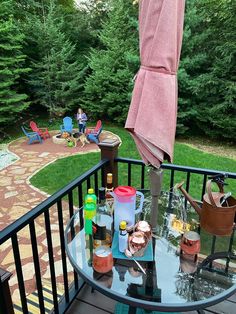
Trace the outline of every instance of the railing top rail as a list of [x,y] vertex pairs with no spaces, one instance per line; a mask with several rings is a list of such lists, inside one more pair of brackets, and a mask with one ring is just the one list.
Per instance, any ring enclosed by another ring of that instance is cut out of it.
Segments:
[[145,165],[145,163],[141,160],[128,158],[119,157],[115,158],[115,160],[116,162],[127,163],[135,164],[140,165]]
[[110,161],[107,159],[103,159],[97,164],[93,167],[61,189],[48,198],[37,206],[24,215],[14,222],[1,231],[0,232],[0,245],[6,241],[10,238],[12,234],[16,233],[27,225],[46,210],[53,205],[60,199],[66,195],[80,184],[82,183],[89,177],[95,173]]
[[[17,232],[23,228],[41,214],[48,208],[55,204],[58,200],[62,198],[75,188],[77,186],[85,181],[88,177],[92,175],[108,163],[109,163],[109,159],[102,159],[99,163],[64,187],[51,196],[20,218],[4,229],[0,233],[0,245],[11,237],[12,234]],[[232,172],[225,172],[216,170],[191,167],[182,166],[171,164],[161,164],[163,169],[200,174],[207,175],[223,174],[227,174],[228,178],[236,179],[236,173]],[[131,159],[118,157],[114,160],[117,162],[134,164],[139,165],[144,165],[142,160]]]
[[[161,165],[162,170],[163,169],[170,170],[174,170],[184,172],[189,172],[199,174],[208,175],[223,174],[227,174],[228,178],[236,179],[236,173],[234,172],[228,172],[210,169],[199,168],[186,166],[182,166],[173,164],[165,164],[165,163]],[[144,165],[144,162],[141,160],[131,159],[118,157],[118,158],[115,159],[115,161],[123,163],[127,163],[139,165]]]

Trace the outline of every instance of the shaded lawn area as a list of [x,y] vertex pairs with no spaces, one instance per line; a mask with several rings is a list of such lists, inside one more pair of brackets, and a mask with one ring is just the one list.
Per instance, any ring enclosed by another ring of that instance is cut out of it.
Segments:
[[[82,174],[100,161],[100,153],[89,153],[89,154],[73,156],[57,160],[43,169],[31,178],[31,183],[40,189],[50,194],[54,193]],[[177,142],[175,146],[174,164],[203,168],[233,172],[236,172],[236,161],[226,158],[206,153]],[[119,156],[129,158],[140,159],[138,152],[130,135],[122,128],[109,126],[105,128],[121,136],[122,144],[119,150]],[[202,183],[203,177],[199,175],[191,174],[190,193],[194,198],[200,199],[201,195]],[[201,234],[202,252],[209,252],[211,245],[211,237],[206,233],[203,230]],[[119,185],[127,185],[127,165],[123,164],[119,164]],[[132,166],[132,185],[138,188],[140,187],[140,166]],[[218,251],[227,250],[229,238],[225,237],[217,239],[216,246]],[[169,190],[170,173],[165,170],[164,177],[163,190]],[[178,183],[182,180],[186,180],[186,173],[175,173],[174,183]],[[232,191],[236,196],[236,180],[228,180],[229,186],[225,189]],[[73,192],[74,205],[78,205],[78,194],[76,189]],[[148,175],[146,170],[145,179],[145,188],[148,188]],[[95,185],[92,177],[91,182],[91,188]],[[83,186],[83,190],[86,191],[86,181]],[[197,218],[197,215],[191,214],[192,217]]]

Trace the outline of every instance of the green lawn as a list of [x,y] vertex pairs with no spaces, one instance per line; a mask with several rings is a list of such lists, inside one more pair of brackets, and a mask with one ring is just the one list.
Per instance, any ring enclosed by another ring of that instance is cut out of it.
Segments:
[[[91,153],[87,155],[79,155],[61,159],[49,165],[36,174],[31,180],[31,183],[35,186],[52,195],[56,191],[61,188],[93,166],[100,160],[100,153]],[[236,172],[236,161],[226,158],[203,152],[180,143],[176,143],[175,147],[174,164],[197,167],[220,170],[232,172]],[[134,143],[130,135],[121,127],[107,126],[105,128],[119,135],[122,140],[122,144],[119,150],[119,156],[140,159],[140,158]],[[201,192],[202,177],[197,175],[192,175],[191,180],[191,190],[190,190],[194,197],[200,197],[199,192]],[[139,187],[140,167],[133,167],[132,176],[132,185]],[[119,165],[119,173],[122,185],[127,177],[127,165]],[[164,176],[164,188],[168,190],[169,178],[169,174],[167,171]],[[175,179],[175,183],[176,183],[186,178],[184,174],[176,174]],[[236,182],[230,182],[234,180],[228,180],[230,184],[229,189],[236,192]],[[148,186],[148,176],[146,176],[146,183]]]

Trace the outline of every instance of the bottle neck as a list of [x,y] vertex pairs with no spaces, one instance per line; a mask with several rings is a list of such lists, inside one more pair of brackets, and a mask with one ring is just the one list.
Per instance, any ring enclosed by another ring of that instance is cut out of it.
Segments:
[[108,190],[112,191],[113,189],[113,177],[111,176],[107,176],[106,190],[107,190],[110,191]]
[[99,206],[105,206],[106,202],[106,199],[100,199],[99,202]]
[[120,235],[126,235],[127,233],[128,232],[124,229],[120,229]]
[[99,206],[105,206],[106,196],[106,191],[104,187],[101,187],[99,190]]
[[107,183],[106,187],[106,191],[112,191],[113,189],[113,183]]

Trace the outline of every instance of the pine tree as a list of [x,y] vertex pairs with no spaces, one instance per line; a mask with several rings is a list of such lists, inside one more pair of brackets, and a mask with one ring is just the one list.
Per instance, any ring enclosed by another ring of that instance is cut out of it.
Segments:
[[198,135],[203,134],[217,139],[222,138],[235,141],[236,125],[236,109],[235,105],[236,95],[235,82],[236,50],[235,31],[232,25],[235,25],[236,21],[235,11],[236,9],[236,2],[229,0],[193,0],[187,4],[187,11],[185,17],[185,28],[184,37],[179,74],[179,102],[178,133],[182,134],[188,130],[192,133],[193,131]]
[[85,92],[83,101],[86,105],[86,110],[91,112],[95,118],[108,119],[120,123],[125,121],[130,103],[132,87],[132,79],[135,73],[138,69],[138,41],[137,18],[137,7],[133,5],[131,0],[113,0],[111,3],[111,9],[108,14],[108,18],[105,22],[99,37],[104,48],[102,49],[93,49],[89,58],[89,66],[91,69],[91,74],[87,79],[85,83]]
[[65,34],[61,31],[63,21],[57,19],[55,3],[51,1],[48,12],[43,11],[43,21],[36,17],[32,24],[35,43],[39,52],[39,60],[35,60],[32,64],[33,74],[31,75],[30,82],[39,103],[46,107],[51,115],[63,114],[78,104],[78,97],[81,86],[80,85],[80,72],[81,70],[78,62],[75,58],[75,48],[67,38]]
[[[82,0],[80,3],[80,12],[86,13],[87,19],[88,24],[89,22],[89,28],[94,42],[99,43],[99,36],[98,36],[102,27],[102,23],[107,19],[108,12],[109,12],[111,8],[112,0]],[[92,41],[92,46],[93,48],[94,44]]]
[[210,60],[210,64],[206,72],[199,77],[195,91],[198,93],[200,105],[198,109],[197,122],[200,128],[204,129],[205,134],[212,137],[236,141],[235,135],[236,133],[236,89],[235,85],[236,49],[236,43],[235,28],[232,26],[236,24],[236,2],[232,0],[208,0],[206,1],[200,0],[197,7],[198,13],[202,15],[203,24],[208,34],[207,40],[204,43],[204,47],[207,51]]
[[22,48],[24,37],[14,19],[13,14],[14,3],[10,0],[1,2],[0,11],[0,126],[2,128],[10,122],[13,122],[17,118],[17,114],[19,114],[29,106],[29,102],[26,102],[27,98],[27,95],[19,92],[20,88],[19,84],[19,80],[22,74],[29,71],[29,68],[25,68],[24,64],[26,56],[22,53]]
[[208,31],[203,27],[202,18],[197,12],[196,4],[200,0],[193,0],[190,2],[186,3],[185,22],[181,55],[180,66],[178,72],[178,85],[179,89],[178,106],[177,135],[183,135],[190,134],[195,131],[199,133],[196,123],[196,115],[197,117],[199,99],[197,94],[193,92],[197,84],[198,77],[205,72],[209,65],[209,57],[206,50],[202,48],[202,44],[208,39]]

